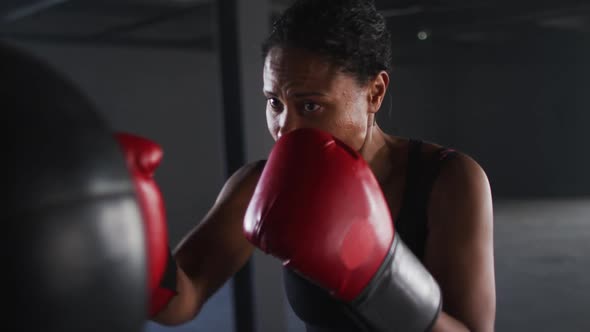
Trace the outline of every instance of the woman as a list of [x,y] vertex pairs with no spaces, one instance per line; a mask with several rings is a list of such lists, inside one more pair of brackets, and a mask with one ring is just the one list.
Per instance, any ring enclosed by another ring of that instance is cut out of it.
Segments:
[[[376,118],[390,82],[391,58],[390,37],[383,18],[376,10],[373,1],[300,0],[296,2],[279,18],[263,47],[264,64],[263,73],[268,129],[275,140],[296,128],[315,128],[327,131],[358,151],[368,163],[387,199],[397,232],[439,284],[443,299],[442,311],[432,326],[433,331],[493,331],[495,316],[495,288],[493,254],[493,217],[490,187],[485,173],[475,160],[462,153],[446,149],[438,145],[385,134],[378,126]],[[254,248],[243,235],[242,222],[264,164],[260,162],[244,166],[227,181],[214,205],[201,223],[182,241],[175,254],[178,265],[178,294],[154,320],[164,324],[178,324],[192,319],[209,297],[246,263]],[[311,331],[357,331],[344,312],[340,312],[332,298],[286,270],[286,290],[292,307]]]

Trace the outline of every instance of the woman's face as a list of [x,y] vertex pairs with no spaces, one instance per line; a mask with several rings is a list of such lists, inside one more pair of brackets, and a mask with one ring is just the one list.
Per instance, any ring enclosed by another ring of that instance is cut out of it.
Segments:
[[263,75],[263,91],[267,100],[266,107],[266,113],[268,129],[275,140],[294,129],[305,128],[313,128],[327,131],[358,151],[362,147],[366,135],[369,115],[369,100],[368,89],[360,85],[351,74],[343,73],[340,68],[326,61],[322,58],[308,51],[297,49],[288,49],[275,47],[270,51],[265,60]]

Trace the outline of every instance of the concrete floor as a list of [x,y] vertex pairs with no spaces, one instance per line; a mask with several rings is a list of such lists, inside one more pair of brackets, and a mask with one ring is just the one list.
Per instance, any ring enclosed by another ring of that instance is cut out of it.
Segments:
[[590,307],[590,199],[575,199],[577,200],[507,201],[496,204],[495,233],[497,288],[497,331],[590,331],[590,315],[587,311]]
[[[496,331],[568,331],[590,331],[590,281],[590,198],[582,199],[500,201],[495,203],[495,235],[497,302],[497,314]],[[230,296],[230,285],[226,285],[219,293],[214,296],[196,320],[181,327],[164,328],[152,323],[147,324],[146,332],[164,332],[233,331],[232,310]],[[289,332],[304,332],[303,326],[289,310],[288,317]]]

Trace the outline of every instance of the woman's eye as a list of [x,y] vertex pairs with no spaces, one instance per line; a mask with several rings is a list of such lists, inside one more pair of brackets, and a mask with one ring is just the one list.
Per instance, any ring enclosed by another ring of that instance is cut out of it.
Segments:
[[306,103],[305,102],[304,107],[305,112],[313,112],[317,111],[320,107],[320,105],[313,103]]
[[268,101],[269,105],[273,108],[275,109],[279,109],[281,108],[281,104],[279,100],[276,98],[269,98]]

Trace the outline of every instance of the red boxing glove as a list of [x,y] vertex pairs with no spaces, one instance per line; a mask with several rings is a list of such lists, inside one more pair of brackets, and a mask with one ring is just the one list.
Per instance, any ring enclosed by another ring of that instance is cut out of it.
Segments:
[[163,153],[159,145],[145,138],[126,133],[117,133],[116,138],[121,146],[136,189],[138,201],[141,208],[145,224],[149,271],[148,283],[150,294],[149,316],[152,317],[163,309],[176,293],[176,270],[175,263],[168,246],[168,235],[165,208],[161,192],[153,177],[155,171],[162,159]]
[[423,331],[429,329],[440,310],[440,290],[432,277],[395,233],[388,205],[380,187],[368,165],[359,154],[331,135],[314,129],[298,129],[284,136],[277,142],[271,153],[246,213],[244,224],[244,232],[249,241],[264,251],[281,259],[283,264],[324,289],[350,307],[358,323],[370,331]]

